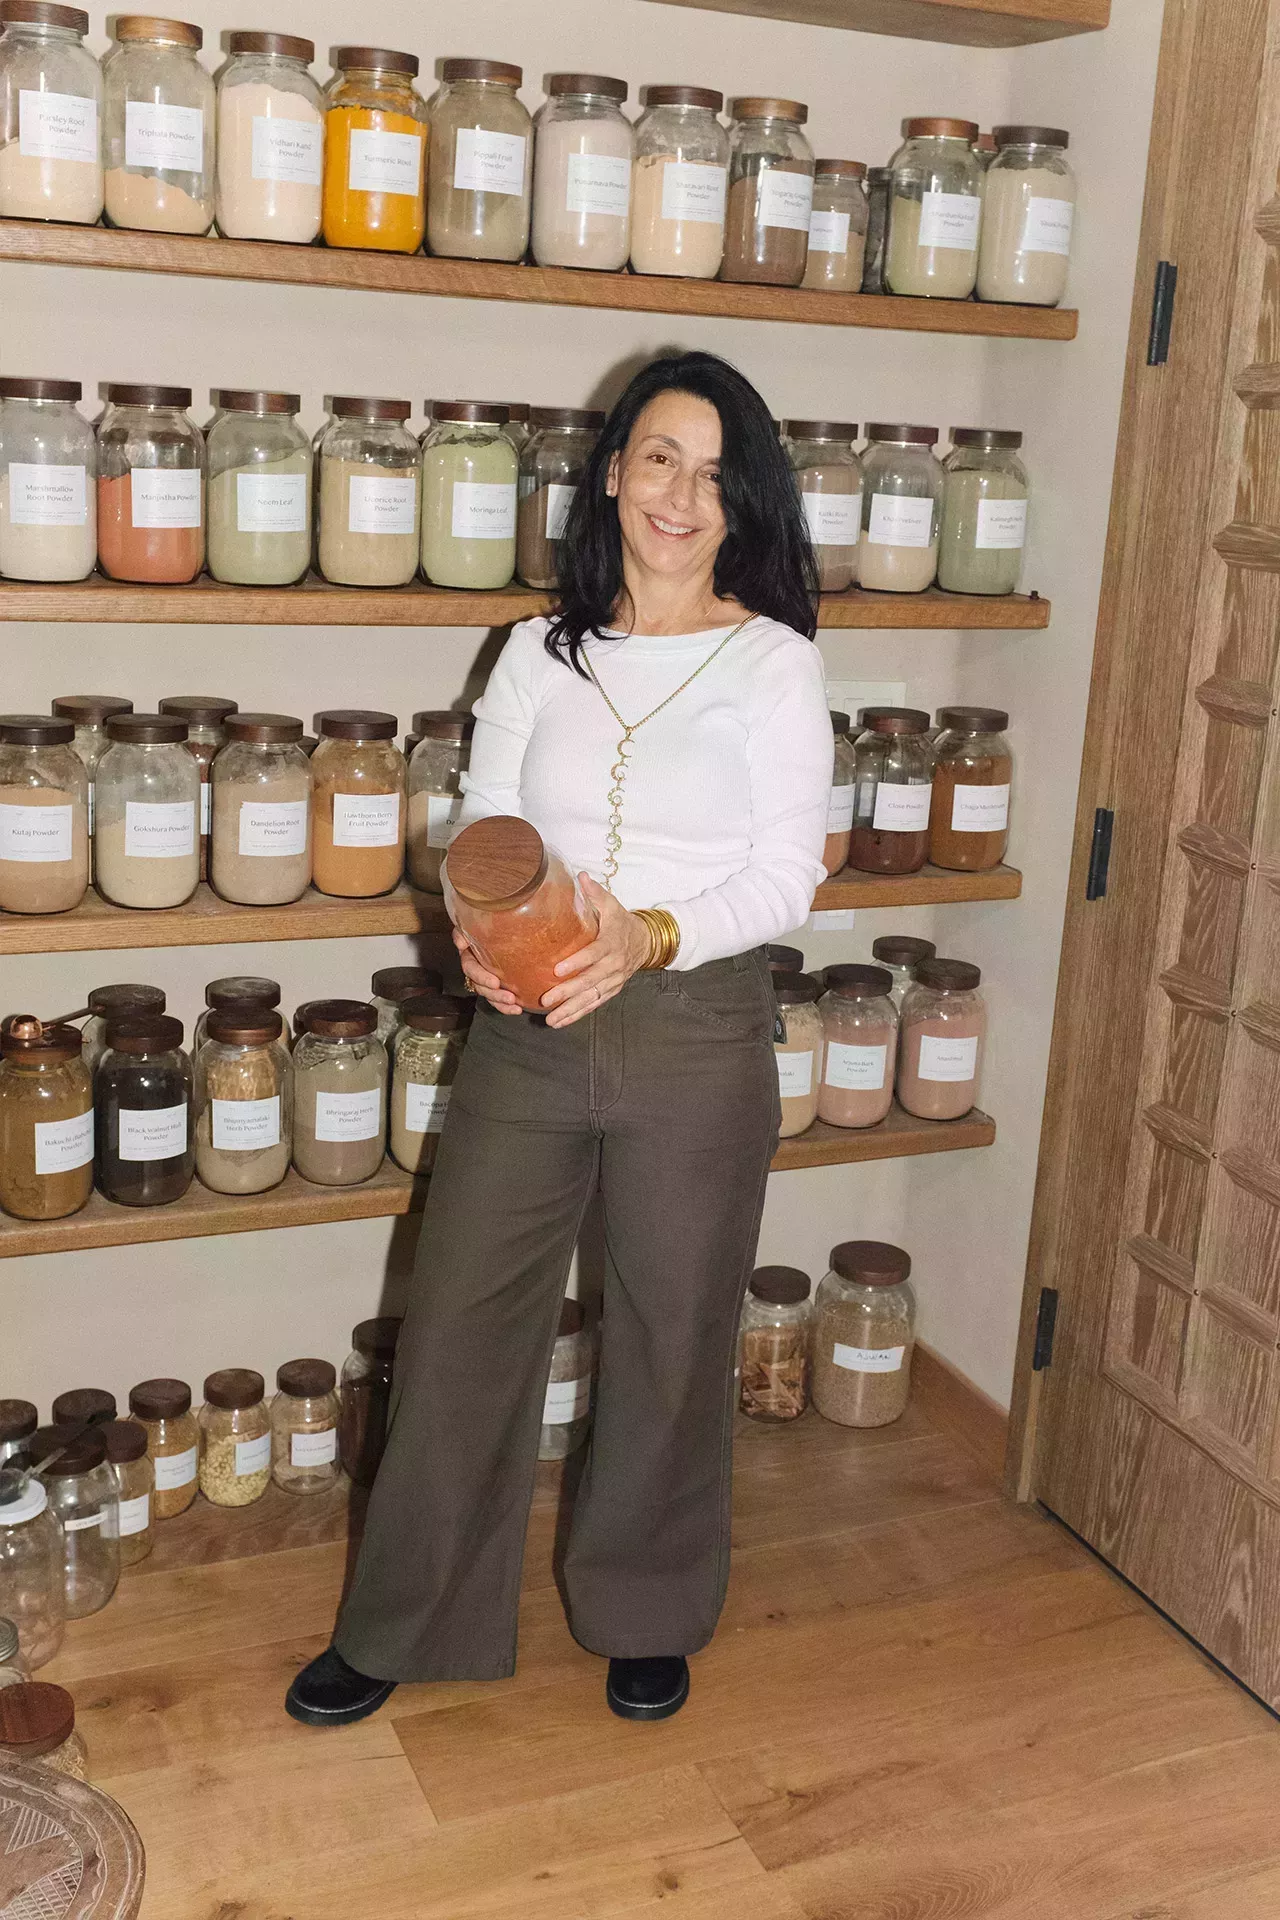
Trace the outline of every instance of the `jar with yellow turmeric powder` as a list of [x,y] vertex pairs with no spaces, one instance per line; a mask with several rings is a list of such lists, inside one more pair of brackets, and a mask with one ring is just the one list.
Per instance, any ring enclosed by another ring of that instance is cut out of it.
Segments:
[[326,125],[322,235],[327,246],[377,249],[412,254],[420,248],[424,234],[427,145],[427,106],[412,83],[420,68],[416,55],[362,46],[335,49],[336,77],[330,88]]

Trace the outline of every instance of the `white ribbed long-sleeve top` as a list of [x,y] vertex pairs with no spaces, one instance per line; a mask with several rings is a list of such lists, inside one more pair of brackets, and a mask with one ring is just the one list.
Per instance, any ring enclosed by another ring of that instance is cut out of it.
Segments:
[[[716,660],[632,738],[624,788],[615,896],[628,909],[658,905],[674,913],[682,937],[675,967],[684,970],[770,941],[804,923],[820,879],[834,756],[821,657],[811,641],[780,623],[758,616],[730,641]],[[545,651],[545,617],[516,625],[474,710],[476,723],[458,828],[491,814],[516,814],[531,822],[573,870],[603,878],[614,763],[621,731],[596,687]],[[591,637],[585,649],[619,715],[633,724],[673,693],[731,631],[722,628],[688,635]]]

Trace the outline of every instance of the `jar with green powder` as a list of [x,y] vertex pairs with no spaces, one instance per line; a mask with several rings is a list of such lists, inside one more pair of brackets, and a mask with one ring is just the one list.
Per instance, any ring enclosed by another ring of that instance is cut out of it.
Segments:
[[516,547],[518,458],[507,432],[508,408],[504,405],[461,401],[435,403],[433,424],[423,443],[422,490],[422,571],[429,582],[446,587],[495,590],[506,586],[513,577]]

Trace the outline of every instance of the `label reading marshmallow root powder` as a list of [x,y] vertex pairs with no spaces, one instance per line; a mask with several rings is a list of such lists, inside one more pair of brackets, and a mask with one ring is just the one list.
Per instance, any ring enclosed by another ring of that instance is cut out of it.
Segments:
[[45,465],[11,462],[9,466],[9,519],[12,526],[78,527],[87,524],[86,468],[72,465]]
[[979,196],[925,191],[919,226],[919,247],[974,251],[978,245],[981,202]]

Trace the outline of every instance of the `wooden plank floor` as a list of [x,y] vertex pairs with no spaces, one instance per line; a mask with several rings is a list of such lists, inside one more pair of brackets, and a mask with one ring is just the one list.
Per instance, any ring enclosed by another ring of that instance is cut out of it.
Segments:
[[403,1687],[375,1719],[338,1733],[299,1728],[283,1715],[280,1698],[294,1670],[325,1644],[346,1561],[343,1503],[276,1500],[235,1520],[192,1510],[100,1615],[76,1624],[47,1676],[72,1686],[95,1780],[129,1810],[148,1848],[147,1920],[796,1920],[1273,1920],[1280,1907],[1280,1727],[1045,1516],[1005,1504],[979,1464],[913,1407],[896,1428],[856,1435],[809,1416],[790,1431],[739,1427],[734,1572],[720,1633],[694,1664],[694,1696],[681,1716],[653,1728],[619,1722],[603,1706],[603,1665],[570,1640],[551,1573],[559,1484],[545,1468],[532,1513],[518,1675],[504,1683]]

